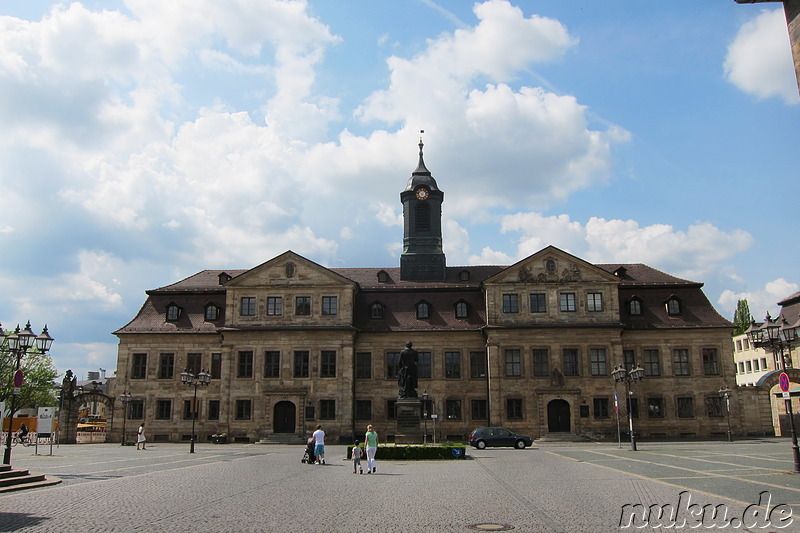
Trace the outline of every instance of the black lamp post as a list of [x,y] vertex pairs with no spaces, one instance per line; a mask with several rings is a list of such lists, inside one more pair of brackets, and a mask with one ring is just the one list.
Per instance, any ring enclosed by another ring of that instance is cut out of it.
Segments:
[[196,375],[189,372],[188,369],[181,373],[181,380],[184,384],[194,386],[194,396],[192,408],[192,429],[190,449],[190,453],[195,453],[195,423],[197,416],[197,392],[198,386],[205,386],[210,384],[211,379],[211,375],[203,370],[202,370]]
[[730,398],[733,391],[726,386],[725,386],[718,391],[719,396],[724,399],[726,408],[727,424],[727,437],[729,442],[733,442],[732,436],[730,414]]
[[[780,362],[780,367],[776,370],[785,370],[791,367],[791,346],[799,340],[797,330],[800,326],[800,321],[790,326],[783,317],[781,325],[767,313],[764,324],[759,328],[753,320],[746,332],[751,343],[755,347],[772,348],[775,360]],[[794,471],[800,473],[800,451],[797,438],[791,398],[785,400],[785,406],[789,418],[793,453]],[[787,357],[784,353],[784,347],[788,348],[788,363]]]
[[40,335],[36,336],[31,329],[30,321],[28,321],[24,330],[20,331],[19,324],[11,335],[6,336],[0,324],[0,350],[9,352],[16,357],[15,373],[13,378],[14,384],[6,445],[3,464],[10,465],[11,457],[11,448],[13,421],[16,405],[16,400],[23,382],[23,376],[21,368],[21,360],[27,353],[29,349],[35,346],[39,353],[44,354],[49,350],[54,340],[49,334],[46,325]]
[[612,373],[615,382],[623,382],[625,385],[627,402],[626,405],[627,408],[632,451],[637,451],[634,429],[632,411],[631,388],[631,384],[644,378],[644,369],[635,364],[629,373],[624,366],[617,366]]
[[427,405],[428,395],[427,390],[423,390],[423,417],[424,425],[423,444],[426,444],[427,434],[427,422],[428,414]]
[[128,405],[132,398],[132,396],[129,392],[125,391],[119,397],[123,405],[123,419],[122,438],[121,445],[124,446],[126,441],[126,425],[128,410]]

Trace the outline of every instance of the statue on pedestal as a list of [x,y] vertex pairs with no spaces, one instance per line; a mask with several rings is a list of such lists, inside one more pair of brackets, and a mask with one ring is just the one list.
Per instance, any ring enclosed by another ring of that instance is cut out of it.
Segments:
[[417,369],[418,355],[417,351],[412,348],[412,342],[408,341],[400,354],[398,365],[398,382],[399,388],[398,399],[417,398]]

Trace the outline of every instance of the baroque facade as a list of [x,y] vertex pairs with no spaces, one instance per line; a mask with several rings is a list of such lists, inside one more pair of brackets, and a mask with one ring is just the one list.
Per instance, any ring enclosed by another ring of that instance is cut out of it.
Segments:
[[[615,365],[641,365],[646,377],[634,385],[630,404],[640,438],[709,437],[726,433],[726,411],[717,391],[736,382],[731,340],[732,324],[717,313],[702,291],[702,283],[683,280],[643,264],[591,264],[551,245],[511,266],[447,266],[442,246],[441,217],[444,194],[425,165],[420,142],[419,163],[400,196],[405,224],[400,268],[327,268],[289,251],[247,270],[205,270],[170,285],[147,291],[147,300],[133,320],[115,332],[119,340],[116,390],[131,393],[127,414],[132,424],[145,419],[149,435],[158,442],[188,440],[194,411],[199,442],[224,432],[231,441],[250,442],[287,435],[305,438],[318,423],[324,426],[331,442],[349,442],[371,422],[385,441],[396,434],[397,358],[407,340],[418,350],[419,396],[424,400],[425,430],[432,439],[464,440],[476,426],[501,425],[536,438],[555,431],[616,440],[616,397],[625,429],[625,391],[610,378]],[[193,403],[193,388],[182,385],[180,375],[186,369],[195,374],[205,368],[211,375],[211,384],[198,390],[197,407]],[[732,421],[735,433],[750,430],[742,410]]]

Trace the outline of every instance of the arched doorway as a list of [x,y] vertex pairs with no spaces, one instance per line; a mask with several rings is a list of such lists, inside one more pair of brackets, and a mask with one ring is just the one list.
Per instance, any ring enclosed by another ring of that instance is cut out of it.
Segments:
[[560,399],[549,401],[547,408],[548,424],[548,432],[570,432],[571,428],[571,420],[570,405],[566,400]]
[[274,406],[273,427],[273,433],[295,433],[296,415],[296,408],[295,404],[289,401],[280,401]]

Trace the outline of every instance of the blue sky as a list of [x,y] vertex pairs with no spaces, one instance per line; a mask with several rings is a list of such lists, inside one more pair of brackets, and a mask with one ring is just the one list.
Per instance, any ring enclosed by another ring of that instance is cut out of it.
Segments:
[[410,0],[405,2],[142,0],[62,3],[0,0],[0,320],[7,330],[30,319],[37,333],[46,322],[56,341],[51,352],[59,372],[116,369],[116,329],[128,322],[143,304],[146,292],[208,268],[251,268],[288,249],[329,267],[398,266],[402,235],[400,193],[416,165],[419,130],[424,129],[425,161],[445,193],[444,236],[448,265],[510,264],[551,244],[594,263],[642,263],[705,284],[706,295],[723,315],[732,318],[737,300],[746,297],[756,318],[777,310],[777,301],[799,290],[796,144],[800,134],[800,104],[781,4],[736,5],[732,0],[651,2]]

